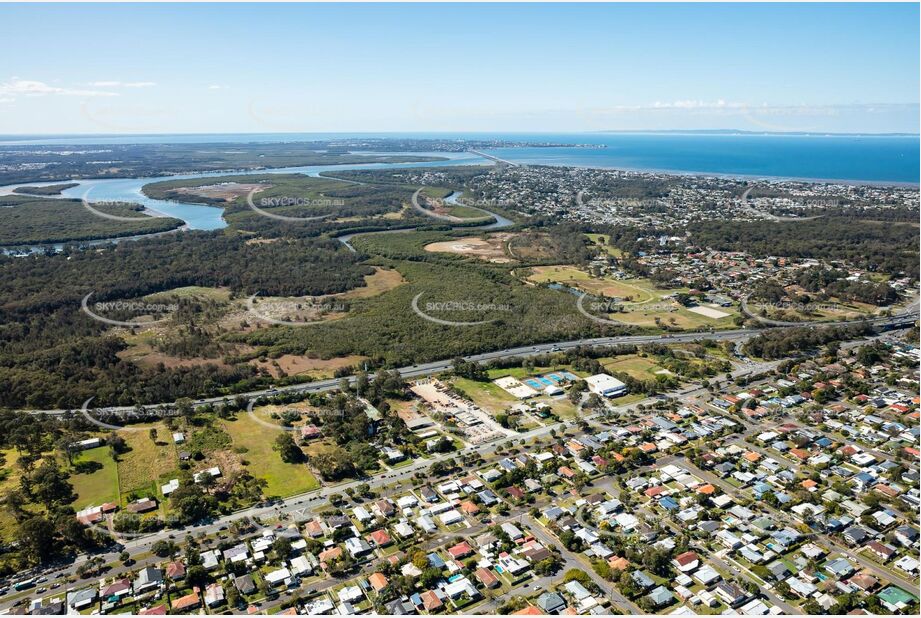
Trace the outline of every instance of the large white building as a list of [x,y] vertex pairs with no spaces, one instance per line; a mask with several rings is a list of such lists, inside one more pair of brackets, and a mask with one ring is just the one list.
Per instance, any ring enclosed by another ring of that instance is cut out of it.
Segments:
[[604,397],[613,397],[625,394],[627,390],[626,385],[612,376],[605,374],[598,374],[585,378],[590,391]]

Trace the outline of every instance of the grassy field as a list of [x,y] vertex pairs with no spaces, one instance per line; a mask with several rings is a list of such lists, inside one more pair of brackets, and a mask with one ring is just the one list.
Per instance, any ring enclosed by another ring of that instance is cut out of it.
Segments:
[[480,382],[458,377],[453,380],[454,386],[465,393],[474,403],[485,410],[494,413],[500,413],[512,405],[518,402],[519,400],[491,382]]
[[[120,456],[117,468],[122,495],[134,492],[157,496],[159,479],[165,476],[174,474],[178,466],[177,450],[172,440],[172,434],[162,422],[151,425],[135,425],[142,431],[123,431],[122,436],[132,450]],[[157,429],[157,443],[150,439],[149,430],[152,426]]]
[[675,289],[659,289],[648,279],[631,279],[621,280],[593,278],[589,273],[569,265],[534,267],[527,280],[537,283],[560,283],[586,292],[592,295],[620,299],[618,305],[623,307],[625,311],[610,314],[608,318],[627,324],[648,328],[668,328],[690,330],[713,328],[728,328],[734,326],[733,318],[739,314],[736,307],[718,308],[729,316],[721,318],[711,318],[691,311],[667,297],[677,293],[687,292],[687,288]]
[[624,253],[619,249],[607,244],[608,235],[602,234],[592,234],[590,233],[586,235],[592,243],[594,243],[604,250],[607,254],[617,258],[621,257]]
[[235,421],[224,423],[224,429],[232,436],[234,448],[241,447],[247,449],[243,455],[247,469],[255,478],[264,478],[268,484],[264,491],[265,495],[283,497],[306,492],[319,487],[319,482],[304,464],[291,464],[283,462],[272,446],[279,432],[256,422],[249,414],[240,414]]
[[76,511],[89,506],[98,506],[106,502],[119,502],[118,478],[117,465],[112,458],[108,447],[103,446],[79,453],[74,459],[75,463],[86,461],[98,462],[103,468],[89,474],[72,474],[70,481],[74,488],[77,498],[73,504]]
[[608,372],[621,372],[641,380],[654,379],[657,373],[664,370],[651,359],[634,355],[629,355],[613,358],[600,359],[602,364]]

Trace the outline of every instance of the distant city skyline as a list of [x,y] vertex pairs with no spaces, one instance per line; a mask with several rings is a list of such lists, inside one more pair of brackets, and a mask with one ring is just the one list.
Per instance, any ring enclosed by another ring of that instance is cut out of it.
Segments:
[[443,132],[543,132],[705,130],[838,133],[919,133],[919,5],[907,4],[491,4],[380,4],[0,5],[7,52],[0,60],[0,134],[92,133]]

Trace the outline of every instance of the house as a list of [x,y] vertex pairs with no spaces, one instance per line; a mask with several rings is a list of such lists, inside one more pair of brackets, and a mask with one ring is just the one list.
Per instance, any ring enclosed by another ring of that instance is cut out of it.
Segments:
[[443,602],[433,590],[429,590],[420,594],[419,596],[422,602],[423,609],[428,612],[436,612],[443,607]]
[[356,558],[366,554],[372,551],[372,549],[368,543],[363,539],[357,537],[346,539],[345,544],[346,551],[354,558]]
[[717,583],[713,591],[724,603],[730,607],[735,607],[747,600],[748,596],[744,591],[735,584],[723,580]]
[[688,573],[694,571],[700,564],[698,556],[695,551],[687,551],[675,557],[672,562],[675,567],[680,571],[684,573]]
[[198,608],[201,604],[201,600],[199,595],[200,591],[199,587],[194,587],[191,593],[182,597],[172,600],[172,611],[180,613],[190,613],[189,610]]
[[665,606],[673,602],[675,598],[672,592],[663,586],[658,586],[647,595],[648,598],[653,607],[658,608]]
[[917,601],[914,597],[904,590],[894,585],[891,585],[876,595],[884,606],[894,613],[906,609],[910,603]]
[[490,570],[481,567],[475,571],[474,575],[479,582],[486,588],[496,588],[499,584],[499,580]]
[[501,529],[508,535],[511,540],[516,541],[523,538],[524,534],[513,524],[509,522],[505,522],[501,524]]
[[143,592],[157,588],[163,583],[163,572],[158,568],[149,566],[140,570],[133,584],[135,593],[140,594]]
[[79,611],[87,608],[95,602],[98,596],[98,592],[96,588],[86,588],[80,590],[69,592],[67,594],[67,605],[75,610]]
[[386,530],[380,529],[371,533],[367,538],[377,547],[383,548],[392,544],[392,540]]
[[251,574],[244,574],[246,575],[241,575],[234,578],[234,585],[241,594],[246,595],[252,594],[258,589]]
[[893,564],[894,566],[909,574],[916,574],[919,569],[919,561],[910,556],[903,556]]
[[132,587],[131,581],[126,578],[117,580],[105,587],[101,593],[101,597],[106,600],[118,600],[130,594]]
[[214,608],[224,604],[225,602],[225,595],[223,587],[218,583],[215,582],[208,585],[205,590],[204,599],[206,605],[210,608]]
[[291,577],[291,573],[289,569],[285,567],[266,573],[264,577],[267,584],[271,586],[276,586],[283,583]]
[[474,550],[467,541],[463,541],[451,547],[447,550],[453,559],[458,560],[469,556],[473,554]]
[[375,572],[370,576],[368,578],[368,582],[377,594],[385,589],[390,582],[384,574],[379,572]]
[[842,534],[847,542],[852,545],[859,545],[868,537],[867,532],[862,528],[858,526],[853,526],[844,530]]
[[138,514],[149,512],[157,509],[158,505],[157,501],[149,498],[142,498],[130,503],[126,506],[126,510],[131,513]]
[[886,562],[892,558],[896,553],[896,549],[893,547],[875,540],[871,540],[864,546],[870,551],[877,555],[883,562]]
[[557,614],[566,608],[566,601],[557,593],[545,592],[539,596],[536,602],[537,607],[545,614]]
[[644,572],[639,570],[631,572],[631,578],[636,585],[643,589],[647,589],[652,588],[655,584],[654,580],[648,575]]
[[186,575],[186,569],[183,563],[179,560],[168,563],[165,570],[166,577],[175,582],[184,580]]

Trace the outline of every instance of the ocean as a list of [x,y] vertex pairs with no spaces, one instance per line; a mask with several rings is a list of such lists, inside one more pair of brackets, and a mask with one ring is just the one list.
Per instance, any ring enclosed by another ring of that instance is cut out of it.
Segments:
[[[718,133],[319,133],[257,134],[199,134],[120,136],[105,135],[85,136],[0,136],[0,145],[74,145],[144,143],[195,143],[276,142],[355,138],[415,138],[501,140],[538,143],[570,144],[573,146],[483,149],[489,154],[520,164],[597,167],[629,170],[753,178],[768,178],[917,185],[920,179],[919,135],[823,135]],[[595,148],[576,147],[589,144]]]

